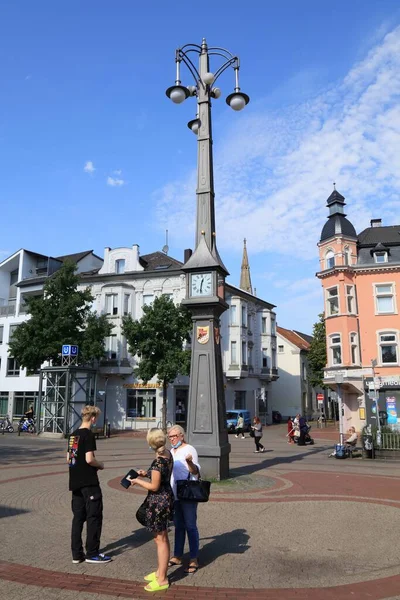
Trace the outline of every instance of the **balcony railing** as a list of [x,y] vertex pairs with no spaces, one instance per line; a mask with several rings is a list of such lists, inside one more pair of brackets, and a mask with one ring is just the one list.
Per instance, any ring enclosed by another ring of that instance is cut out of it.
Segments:
[[0,316],[14,316],[16,311],[16,305],[15,303],[11,303],[3,306],[0,306]]
[[274,367],[273,368],[269,367],[262,367],[261,372],[261,377],[265,377],[265,376],[273,378],[276,378],[278,375],[278,369]]
[[129,367],[131,366],[130,362],[128,358],[119,359],[115,358],[109,358],[106,356],[100,360],[100,366],[119,367]]

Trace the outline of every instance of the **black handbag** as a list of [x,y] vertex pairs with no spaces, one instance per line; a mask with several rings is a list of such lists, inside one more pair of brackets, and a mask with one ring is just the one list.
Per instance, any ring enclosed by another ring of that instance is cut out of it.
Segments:
[[188,502],[208,502],[210,493],[211,482],[204,480],[200,478],[196,480],[190,480],[190,472],[186,480],[177,480],[177,496],[178,500]]
[[251,435],[249,436],[253,438],[255,437],[255,433],[253,429],[251,429],[249,435]]
[[136,518],[139,523],[143,526],[147,525],[146,513],[147,507],[147,496],[144,501],[139,507],[136,513]]

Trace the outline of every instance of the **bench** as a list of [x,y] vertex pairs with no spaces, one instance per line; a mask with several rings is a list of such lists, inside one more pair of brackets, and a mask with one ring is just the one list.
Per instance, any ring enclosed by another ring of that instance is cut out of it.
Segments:
[[104,432],[104,428],[102,427],[96,427],[98,428],[93,428],[92,431],[97,439],[99,439],[100,435],[102,437],[105,437]]

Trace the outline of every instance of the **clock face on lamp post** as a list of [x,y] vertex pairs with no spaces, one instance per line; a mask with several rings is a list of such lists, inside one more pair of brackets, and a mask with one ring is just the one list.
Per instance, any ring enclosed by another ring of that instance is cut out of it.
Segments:
[[212,296],[212,272],[207,273],[196,273],[191,275],[190,282],[190,296],[195,297]]

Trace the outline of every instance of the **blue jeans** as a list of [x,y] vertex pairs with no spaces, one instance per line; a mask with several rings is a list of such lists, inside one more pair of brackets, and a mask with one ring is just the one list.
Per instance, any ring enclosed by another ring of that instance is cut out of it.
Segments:
[[197,526],[197,503],[187,502],[177,500],[174,504],[174,520],[175,530],[174,553],[174,557],[182,557],[184,552],[185,538],[187,532],[190,554],[190,559],[197,559],[199,550],[199,534]]

